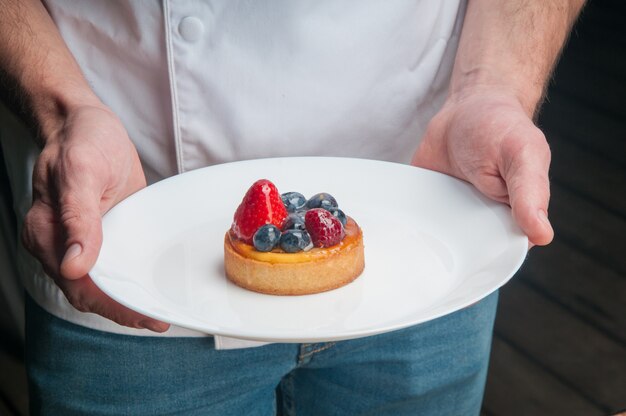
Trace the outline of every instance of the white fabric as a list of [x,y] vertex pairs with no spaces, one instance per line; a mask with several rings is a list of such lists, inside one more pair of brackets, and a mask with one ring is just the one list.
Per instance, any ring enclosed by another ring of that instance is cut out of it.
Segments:
[[[182,172],[212,164],[259,157],[301,155],[327,155],[360,157],[408,163],[428,122],[444,100],[456,48],[464,9],[462,0],[341,0],[195,1],[173,0],[156,1],[46,0],[46,6],[96,94],[120,116],[139,152],[149,183]],[[18,267],[28,291],[39,304],[55,315],[75,323],[110,332],[141,335],[152,333],[124,328],[95,315],[76,312],[35,261],[20,248]],[[30,205],[30,173],[37,151],[15,119],[4,112],[0,126],[20,221]],[[253,345],[216,337],[220,349]],[[181,328],[173,328],[162,336],[197,336],[201,334]]]

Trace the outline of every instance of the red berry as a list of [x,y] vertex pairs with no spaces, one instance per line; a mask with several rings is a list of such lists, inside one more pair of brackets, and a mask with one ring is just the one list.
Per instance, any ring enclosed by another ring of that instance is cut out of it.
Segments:
[[315,208],[306,212],[305,217],[305,225],[315,247],[330,247],[339,243],[343,239],[345,232],[341,222],[327,210],[322,208]]
[[255,182],[247,192],[235,213],[232,225],[231,230],[236,237],[248,244],[252,244],[252,239],[255,232],[262,226],[266,224],[272,224],[281,229],[287,217],[287,211],[283,203],[279,192],[273,183],[266,179],[262,179]]

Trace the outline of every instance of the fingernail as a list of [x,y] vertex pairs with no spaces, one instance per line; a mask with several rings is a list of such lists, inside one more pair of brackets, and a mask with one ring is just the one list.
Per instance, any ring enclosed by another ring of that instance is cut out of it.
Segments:
[[64,262],[74,259],[82,253],[82,246],[78,243],[73,243],[67,250],[64,256],[63,261]]

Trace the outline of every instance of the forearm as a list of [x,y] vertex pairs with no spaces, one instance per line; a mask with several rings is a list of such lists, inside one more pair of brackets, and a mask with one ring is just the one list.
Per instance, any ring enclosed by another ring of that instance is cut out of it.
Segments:
[[99,100],[92,91],[46,10],[39,0],[0,0],[0,89],[4,101],[17,113],[28,122],[34,126],[42,140],[52,135],[62,127],[65,115],[75,107],[82,105],[99,105]]
[[452,77],[450,95],[461,99],[466,93],[495,88],[505,93],[511,93],[517,96],[527,115],[532,116],[542,98],[553,67],[574,21],[583,5],[585,0],[511,0],[507,1],[487,0],[469,0],[468,6]]

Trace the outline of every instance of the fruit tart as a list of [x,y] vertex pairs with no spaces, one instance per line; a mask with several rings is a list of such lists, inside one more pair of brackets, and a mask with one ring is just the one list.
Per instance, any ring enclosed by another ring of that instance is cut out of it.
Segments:
[[262,179],[255,182],[249,189],[235,213],[231,228],[226,232],[224,243],[224,263],[226,276],[237,285],[253,291],[276,295],[300,295],[317,293],[338,288],[351,282],[361,274],[364,268],[364,251],[362,231],[356,222],[339,209],[336,199],[328,193],[319,193],[308,199],[298,192],[279,193],[275,185],[268,180]]

